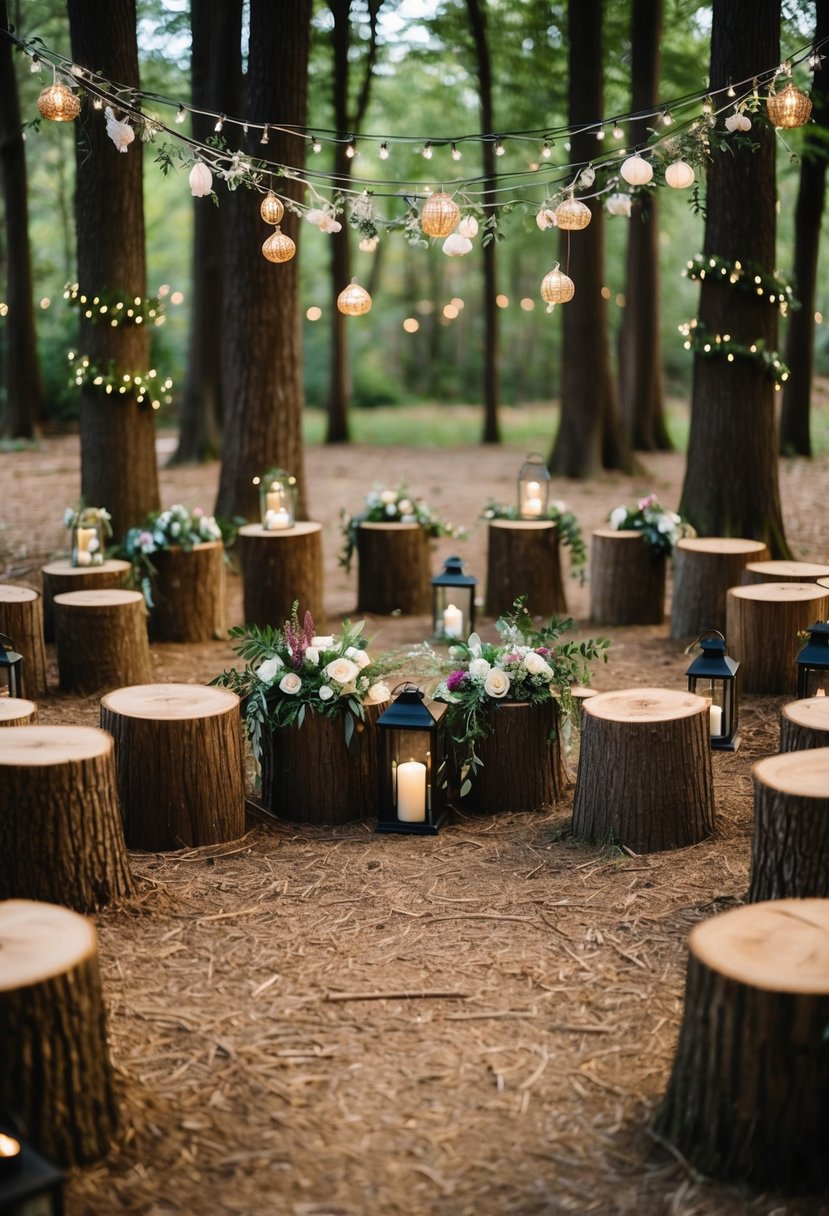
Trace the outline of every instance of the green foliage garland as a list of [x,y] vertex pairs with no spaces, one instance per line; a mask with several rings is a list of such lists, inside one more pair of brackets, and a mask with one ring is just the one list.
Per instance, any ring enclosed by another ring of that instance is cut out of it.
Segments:
[[70,283],[64,288],[63,297],[71,307],[77,307],[86,319],[94,323],[101,322],[116,328],[119,324],[140,324],[151,321],[156,324],[163,323],[164,308],[158,297],[127,297],[117,293],[100,292],[91,296],[81,291],[78,283]]
[[70,350],[67,357],[71,367],[70,383],[78,387],[94,387],[107,394],[134,394],[138,405],[148,401],[154,409],[159,409],[162,403],[169,405],[172,401],[171,389],[173,381],[168,377],[162,380],[154,368],[144,373],[117,373],[111,362],[105,372],[91,362],[89,356],[82,356]]
[[790,307],[794,309],[799,307],[791,286],[783,277],[775,273],[770,275],[752,263],[743,264],[738,260],[732,262],[715,255],[696,254],[687,264],[683,274],[691,280],[698,281],[709,279],[731,285],[750,294],[765,298],[785,315]]
[[712,334],[703,323],[695,319],[680,326],[678,331],[685,336],[684,349],[692,350],[704,357],[725,357],[728,362],[732,362],[737,358],[752,360],[761,366],[766,376],[773,379],[775,389],[779,390],[784,382],[789,378],[790,370],[777,351],[768,350],[764,341],[760,339],[748,346],[734,341],[729,334]]

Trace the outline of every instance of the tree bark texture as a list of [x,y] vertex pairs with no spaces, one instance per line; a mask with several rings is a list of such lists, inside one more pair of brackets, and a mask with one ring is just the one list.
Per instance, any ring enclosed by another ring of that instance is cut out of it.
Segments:
[[126,854],[118,798],[112,740],[104,733],[91,727],[31,725],[0,731],[0,852],[0,898],[42,899],[67,906],[81,912],[91,912],[129,897],[134,891]]
[[562,796],[568,780],[561,753],[560,721],[556,703],[537,705],[521,703],[498,702],[492,706],[489,716],[490,734],[476,743],[475,750],[484,765],[472,781],[471,790],[461,798],[459,774],[465,751],[456,745],[454,749],[455,786],[452,797],[455,804],[462,812],[467,810],[489,814],[505,811],[536,811],[552,805]]
[[73,567],[69,559],[59,559],[42,567],[42,580],[44,635],[46,642],[54,642],[54,597],[59,594],[77,591],[122,589],[126,586],[131,567],[130,563],[117,559],[108,560],[98,567]]
[[818,563],[789,560],[765,561],[759,560],[746,563],[741,582],[746,585],[752,585],[775,582],[817,583],[820,579],[829,577],[829,566]]
[[810,584],[778,582],[730,588],[726,596],[726,634],[730,653],[739,657],[741,689],[746,693],[794,694],[796,682],[796,660],[802,643],[797,634],[814,621],[829,617],[829,590]]
[[149,683],[152,672],[147,631],[147,613],[141,593],[121,590],[95,590],[66,593],[55,597],[56,646],[60,689],[85,695],[126,685]]
[[829,900],[784,900],[749,905],[726,912],[695,927],[691,934],[683,1019],[670,1082],[656,1121],[656,1130],[704,1175],[788,1194],[824,1190],[829,1182],[829,1158],[825,1151],[826,1128],[829,1123],[829,1057],[824,1030],[829,1022]]
[[151,640],[160,642],[197,643],[223,638],[227,628],[227,607],[225,553],[223,542],[217,541],[200,543],[188,551],[177,546],[154,554],[152,560],[157,572],[152,588],[153,604],[149,617],[148,628]]
[[486,602],[487,613],[496,618],[511,610],[517,597],[526,595],[528,609],[533,615],[548,616],[567,612],[566,596],[562,578],[559,533],[556,524],[549,521],[491,520],[488,527]]
[[664,618],[666,571],[666,555],[654,551],[638,530],[601,529],[592,532],[590,558],[590,618],[593,623],[622,625],[635,624],[661,624]]
[[781,712],[779,749],[781,753],[825,747],[829,746],[829,695],[822,695],[797,700],[783,707]]
[[63,1168],[87,1164],[104,1156],[118,1128],[119,1114],[106,1034],[106,1016],[98,961],[96,932],[92,921],[54,904],[13,899],[0,905],[0,948],[4,961],[0,982],[0,1040],[4,1044],[0,1074],[0,1106],[19,1114],[36,1148]]
[[244,832],[244,754],[238,696],[228,690],[187,684],[154,684],[117,689],[101,698],[100,725],[114,737],[118,788],[127,844],[129,848],[158,851],[220,843],[239,838]]
[[0,697],[0,727],[12,727],[36,724],[38,718],[37,707],[33,701],[24,698],[10,697]]
[[357,538],[358,584],[357,611],[384,614],[399,612],[409,615],[418,615],[431,612],[431,561],[429,535],[419,524],[383,523],[364,523],[359,526]]
[[675,640],[697,635],[709,630],[717,630],[724,634],[726,624],[725,597],[728,589],[742,582],[746,564],[750,559],[763,560],[769,557],[767,546],[762,542],[738,538],[707,537],[681,539],[676,545],[673,557],[673,591],[671,605],[671,638]]
[[750,880],[748,902],[793,898],[829,898],[829,745],[803,751],[789,752],[764,758],[753,765],[752,771],[754,782],[754,813]]
[[237,542],[243,579],[244,619],[247,624],[279,626],[291,618],[292,603],[299,601],[300,612],[310,611],[317,626],[321,627],[325,621],[323,567],[322,560],[321,524],[304,522],[283,531],[269,531],[256,524],[248,525],[240,529]]
[[573,836],[597,843],[614,842],[641,854],[693,845],[715,833],[715,812],[707,702],[694,694],[655,688],[636,688],[600,694],[586,700],[582,708],[580,752],[572,822]]
[[46,666],[43,625],[43,602],[39,593],[27,587],[10,584],[0,584],[0,632],[13,640],[15,650],[23,656],[22,676],[23,690],[25,696],[36,698],[47,693]]
[[346,747],[343,716],[331,717],[308,712],[303,725],[276,729],[263,737],[262,774],[262,798],[266,807],[280,819],[331,826],[366,818],[377,814],[378,785],[376,723],[385,705],[365,705],[366,720],[357,724],[350,748]]

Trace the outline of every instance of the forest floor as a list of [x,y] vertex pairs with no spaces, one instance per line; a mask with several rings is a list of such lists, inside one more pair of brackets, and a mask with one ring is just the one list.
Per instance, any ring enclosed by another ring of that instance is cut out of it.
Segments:
[[[649,1128],[670,1072],[682,1008],[688,931],[694,924],[740,902],[747,890],[752,814],[752,762],[777,750],[780,697],[746,697],[741,707],[742,747],[734,754],[714,753],[717,837],[689,849],[641,856],[578,843],[568,835],[573,789],[543,812],[473,817],[457,813],[437,837],[376,836],[370,822],[329,829],[251,817],[245,838],[224,846],[130,857],[139,892],[134,901],[95,917],[124,1125],[106,1160],[69,1176],[67,1216],[239,1214],[243,1216],[534,1216],[587,1212],[652,1216],[809,1216],[829,1212],[829,1202],[790,1200],[704,1179],[654,1139]],[[485,570],[486,527],[476,520],[488,496],[510,503],[523,449],[313,448],[306,453],[309,498],[323,524],[329,626],[353,612],[357,579],[337,566],[339,509],[357,510],[373,485],[402,482],[471,532],[468,542],[440,541],[434,562],[457,550],[482,582]],[[28,451],[0,454],[0,580],[40,585],[40,566],[66,546],[61,513],[79,494],[79,440],[62,436]],[[614,506],[653,491],[671,509],[678,503],[685,460],[678,453],[644,457],[641,476],[607,475],[585,484],[554,481],[553,496],[567,501],[588,537]],[[610,662],[594,671],[601,690],[647,684],[682,689],[689,659],[669,636],[665,626],[610,629]],[[829,459],[781,461],[779,477],[788,536],[795,556],[829,562],[826,510]],[[206,682],[235,660],[226,642],[194,646],[155,645],[151,655],[158,681]],[[213,506],[218,467],[161,469],[162,503]],[[372,654],[427,637],[427,618],[368,618]],[[40,703],[40,722],[98,724],[99,700],[54,693]],[[566,580],[578,636],[587,636],[588,587]],[[376,994],[426,990],[457,992],[453,998],[380,999]],[[240,579],[230,576],[230,623],[242,620]],[[51,681],[58,682],[53,650],[48,650]],[[159,442],[162,461],[173,440]]]

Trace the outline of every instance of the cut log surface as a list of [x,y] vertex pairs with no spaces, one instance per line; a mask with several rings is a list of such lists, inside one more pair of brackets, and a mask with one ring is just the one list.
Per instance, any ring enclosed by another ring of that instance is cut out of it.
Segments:
[[168,850],[226,842],[244,834],[244,759],[239,697],[229,690],[189,684],[152,684],[118,689],[104,696],[101,702],[101,726],[115,738],[117,776],[126,842],[131,849]]
[[116,559],[110,559],[95,567],[73,567],[69,559],[59,559],[42,567],[44,636],[47,642],[54,642],[54,620],[53,603],[55,595],[81,590],[118,589],[126,585],[131,567],[129,562]]
[[148,626],[150,640],[174,643],[199,643],[224,638],[227,626],[225,550],[221,540],[196,545],[191,550],[175,547],[155,553],[152,558],[157,574],[152,587],[153,606],[150,612]]
[[829,1125],[829,1056],[825,1033],[829,1020],[829,899],[786,899],[735,908],[697,926],[691,932],[684,1016],[669,1085],[656,1121],[656,1130],[703,1174],[787,1193],[823,1191],[829,1184],[829,1155],[826,1151],[826,1130]]
[[742,582],[747,585],[753,585],[765,583],[784,582],[805,583],[816,582],[821,578],[829,577],[829,565],[793,560],[775,560],[761,561],[749,561],[744,568]]
[[780,752],[788,752],[829,746],[829,694],[796,700],[785,706],[781,710],[780,732]]
[[60,594],[55,597],[56,645],[61,690],[84,695],[129,684],[147,683],[152,673],[147,630],[147,612],[141,592],[122,590],[91,590]]
[[80,912],[90,912],[132,895],[133,886],[125,849],[117,794],[112,739],[97,728],[63,725],[34,725],[0,731],[0,891],[0,898],[32,898],[63,904]]
[[819,897],[829,899],[829,746],[804,751],[789,752],[768,757],[754,764],[752,771],[754,782],[754,813],[749,902],[778,899]]
[[487,578],[486,590],[487,612],[496,618],[510,611],[517,597],[525,595],[529,613],[547,617],[568,612],[562,576],[559,529],[554,522],[525,520],[490,520],[488,530]]
[[432,602],[430,544],[427,532],[419,524],[366,522],[359,525],[357,536],[358,591],[357,610],[384,615],[398,612],[408,615],[419,615],[431,612]]
[[680,539],[674,549],[673,568],[673,590],[671,612],[671,638],[678,639],[698,635],[709,630],[725,631],[726,618],[725,595],[730,587],[741,583],[744,570],[748,561],[761,561],[768,558],[769,552],[765,543],[743,538],[697,537]]
[[[501,702],[488,711],[490,732],[476,743],[475,750],[483,765],[472,782],[471,789],[461,798],[457,792],[453,796],[459,809],[491,814],[503,811],[534,811],[552,805],[563,793],[568,778],[562,760],[559,716],[556,704],[542,705]],[[456,770],[465,753],[458,751],[455,758]]]
[[715,817],[707,700],[692,693],[658,688],[634,688],[598,694],[584,701],[581,716],[582,729],[572,825],[574,837],[597,842],[614,841],[639,854],[691,845],[715,833]]
[[10,727],[34,724],[37,722],[37,707],[34,702],[24,698],[0,697],[0,727]]
[[590,555],[590,620],[597,624],[661,624],[664,617],[666,558],[664,554],[656,553],[638,530],[599,529],[592,532]]
[[0,1071],[0,1108],[14,1111],[21,1117],[36,1147],[52,1160],[65,1167],[89,1163],[103,1157],[118,1127],[118,1110],[107,1044],[105,1010],[98,964],[96,931],[92,921],[51,903],[11,899],[0,904],[0,1040],[14,1048],[3,1052],[4,1067]]
[[740,659],[740,677],[742,691],[748,693],[794,694],[796,682],[796,657],[803,644],[798,634],[816,620],[829,616],[829,590],[812,583],[778,582],[731,587],[726,594],[726,634],[729,652]]
[[299,522],[287,530],[267,530],[258,524],[246,525],[239,530],[238,549],[243,578],[244,604],[244,622],[262,627],[268,625],[279,627],[290,618],[293,603],[298,600],[300,612],[310,611],[318,630],[322,631],[325,620],[321,525],[313,522]]
[[0,632],[11,638],[14,644],[13,649],[23,657],[21,693],[25,696],[37,698],[47,693],[46,666],[43,621],[43,601],[39,593],[30,588],[13,584],[0,584]]

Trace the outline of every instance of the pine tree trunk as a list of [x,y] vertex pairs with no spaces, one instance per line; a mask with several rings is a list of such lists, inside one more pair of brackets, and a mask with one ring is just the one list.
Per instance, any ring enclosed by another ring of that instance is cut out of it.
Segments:
[[[488,715],[490,732],[474,746],[483,766],[473,779],[469,792],[460,797],[460,779],[456,780],[453,800],[459,809],[490,814],[505,811],[538,811],[555,803],[562,796],[568,780],[562,760],[559,713],[555,703],[540,705],[504,701],[493,705]],[[465,757],[465,751],[456,745],[454,762],[457,773]]]
[[23,698],[5,696],[0,698],[0,727],[12,727],[36,724],[38,719],[37,706],[33,701]]
[[54,598],[56,645],[60,687],[63,691],[86,695],[126,685],[149,683],[152,676],[147,630],[147,613],[141,593],[121,590],[94,590],[65,593]]
[[131,563],[117,559],[111,559],[96,567],[73,567],[69,559],[60,559],[42,566],[43,616],[45,642],[54,642],[54,599],[55,595],[82,590],[117,590],[126,586],[131,568]]
[[258,524],[247,525],[239,530],[237,543],[244,588],[244,619],[246,624],[279,626],[291,618],[293,602],[298,601],[301,615],[309,610],[319,630],[324,625],[325,616],[321,532],[321,525],[314,523],[299,523],[283,531],[268,531]]
[[15,649],[23,658],[22,676],[23,695],[34,698],[47,694],[46,665],[43,624],[43,602],[39,593],[27,587],[0,583],[0,632],[13,640]]
[[385,523],[365,523],[360,525],[357,533],[358,587],[357,611],[384,614],[399,612],[409,615],[419,615],[431,612],[431,566],[429,536],[419,524]]
[[768,550],[764,543],[740,538],[707,537],[682,539],[677,542],[673,558],[673,591],[671,605],[671,638],[676,640],[700,634],[705,631],[716,630],[724,633],[726,623],[725,598],[728,588],[741,584],[746,564],[750,559],[763,560],[768,558]]
[[829,696],[824,688],[824,695],[816,696],[797,700],[783,707],[781,712],[779,749],[781,753],[817,748],[829,747]]
[[726,596],[726,634],[730,652],[740,657],[741,690],[746,693],[794,694],[796,681],[796,659],[802,644],[798,634],[816,620],[826,618],[829,613],[829,590],[810,584],[778,582],[730,588]]
[[566,596],[562,579],[559,534],[556,524],[549,521],[490,520],[488,530],[487,577],[486,590],[487,614],[496,618],[510,611],[519,596],[526,596],[527,608],[533,615],[546,617],[567,612]]
[[748,902],[792,898],[829,898],[829,747],[821,747],[766,757],[753,765],[754,807],[751,869]]
[[593,623],[622,625],[635,624],[661,624],[663,620],[667,561],[665,554],[654,551],[638,530],[599,529],[592,532],[590,562],[590,618]]
[[221,541],[199,543],[188,551],[177,546],[154,554],[152,560],[157,572],[152,591],[153,603],[148,622],[149,635],[152,641],[184,643],[205,642],[225,637],[227,621],[225,550]]

